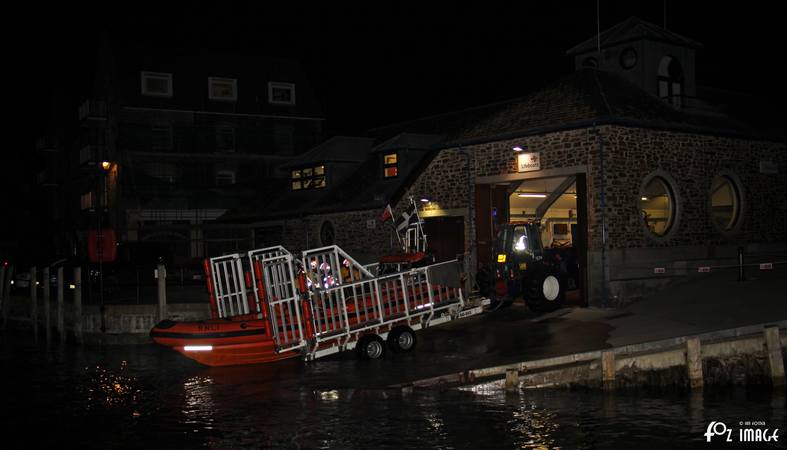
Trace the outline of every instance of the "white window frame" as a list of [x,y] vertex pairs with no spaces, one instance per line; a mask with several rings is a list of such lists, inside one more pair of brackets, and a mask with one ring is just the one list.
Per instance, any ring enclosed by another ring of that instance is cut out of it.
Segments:
[[[289,105],[296,105],[295,88],[295,83],[279,82],[268,82],[268,101],[270,104]],[[290,90],[291,96],[291,101],[287,102],[281,101],[275,101],[273,98],[273,93],[274,89],[286,89]]]
[[[172,73],[141,71],[141,93],[146,96],[165,97],[172,97],[173,93],[173,88]],[[154,79],[165,80],[167,83],[167,92],[165,93],[152,91],[148,91],[146,81],[148,79]]]
[[[235,171],[229,170],[220,170],[216,172],[214,181],[215,181],[216,186],[220,186],[235,185],[236,183],[236,175]],[[228,183],[220,184],[218,181],[220,177],[226,177],[231,181]]]
[[[208,77],[208,99],[216,101],[222,101],[233,102],[237,101],[237,79],[232,78],[214,77]],[[214,83],[230,83],[232,86],[232,97],[222,97],[214,96],[212,87]]]

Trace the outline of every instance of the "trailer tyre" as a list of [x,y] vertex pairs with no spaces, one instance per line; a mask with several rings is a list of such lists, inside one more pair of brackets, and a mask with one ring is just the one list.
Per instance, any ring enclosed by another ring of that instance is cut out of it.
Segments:
[[559,275],[555,273],[545,273],[532,280],[527,290],[526,301],[527,305],[532,311],[540,313],[553,311],[562,307],[565,297],[565,283],[561,279]]
[[360,338],[360,339],[356,347],[357,354],[359,358],[364,360],[379,359],[383,357],[385,353],[385,344],[381,338],[374,334],[369,334]]
[[394,328],[388,335],[387,340],[388,346],[393,352],[400,353],[405,353],[414,350],[417,342],[415,332],[409,327],[403,326]]

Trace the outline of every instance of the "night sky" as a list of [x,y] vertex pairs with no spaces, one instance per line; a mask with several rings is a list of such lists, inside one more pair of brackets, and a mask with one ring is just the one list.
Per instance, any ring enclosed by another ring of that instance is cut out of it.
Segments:
[[[5,211],[16,211],[24,201],[24,184],[32,182],[27,156],[34,151],[34,138],[49,116],[53,86],[60,85],[65,91],[93,70],[94,42],[102,27],[122,32],[130,40],[146,39],[171,45],[194,45],[214,49],[237,49],[252,52],[262,59],[269,55],[300,59],[324,108],[329,135],[362,133],[372,127],[525,95],[572,70],[572,62],[564,51],[596,34],[596,1],[519,2],[517,8],[490,2],[474,2],[469,6],[456,6],[446,3],[425,5],[421,2],[369,2],[346,5],[323,1],[318,5],[292,2],[296,6],[274,7],[269,3],[183,2],[187,9],[163,5],[170,2],[134,2],[118,8],[109,1],[92,10],[69,1],[52,8],[31,4],[1,7],[0,22],[5,69],[3,162],[0,171],[3,191],[9,193]],[[698,84],[785,98],[787,39],[780,2],[691,2],[669,1],[666,6],[667,28],[704,44],[697,57]],[[658,25],[664,25],[664,1],[640,2],[600,0],[600,19],[602,31],[633,15]],[[773,104],[775,113],[783,115],[783,104]]]

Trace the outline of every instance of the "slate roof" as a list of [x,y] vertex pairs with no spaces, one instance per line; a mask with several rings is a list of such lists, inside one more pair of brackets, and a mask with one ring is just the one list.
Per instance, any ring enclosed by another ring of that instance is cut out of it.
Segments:
[[[666,42],[695,49],[703,46],[698,42],[633,16],[601,33],[600,38],[600,47],[605,48],[614,45],[630,41],[646,39],[655,41]],[[594,36],[573,47],[566,52],[569,56],[594,51],[598,48],[599,40],[599,36]]]
[[[589,127],[593,125],[614,124],[637,127],[761,139],[784,140],[784,136],[771,135],[752,125],[735,120],[705,104],[700,108],[675,108],[616,74],[590,68],[584,68],[526,96],[512,100],[420,119],[370,130],[368,134],[380,142],[353,174],[328,189],[323,196],[294,208],[306,214],[318,212],[359,210],[378,207],[382,209],[388,203],[394,203],[441,149],[464,146],[556,131]],[[395,184],[379,180],[379,159],[375,152],[404,147],[408,143],[420,143],[421,156],[417,165],[406,173],[400,173]],[[272,208],[280,216],[292,215],[293,209],[283,210]]]
[[360,137],[337,136],[329,139],[296,157],[289,162],[280,167],[284,169],[299,167],[315,163],[339,162],[352,163],[361,163],[367,158],[370,148],[374,142],[372,138]]

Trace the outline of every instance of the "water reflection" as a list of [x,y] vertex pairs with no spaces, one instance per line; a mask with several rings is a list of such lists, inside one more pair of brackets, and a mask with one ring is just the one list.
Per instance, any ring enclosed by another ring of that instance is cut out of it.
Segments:
[[198,432],[200,428],[207,430],[213,430],[215,406],[213,399],[213,379],[207,376],[195,376],[186,380],[183,385],[184,391],[184,406],[181,412],[185,417],[184,422],[195,427],[194,432]]
[[135,377],[127,374],[128,364],[124,359],[121,363],[119,370],[112,370],[100,365],[85,368],[85,380],[80,386],[84,391],[87,409],[101,408],[108,409],[114,409],[130,407],[132,416],[137,418],[140,414],[137,408],[142,392]]

